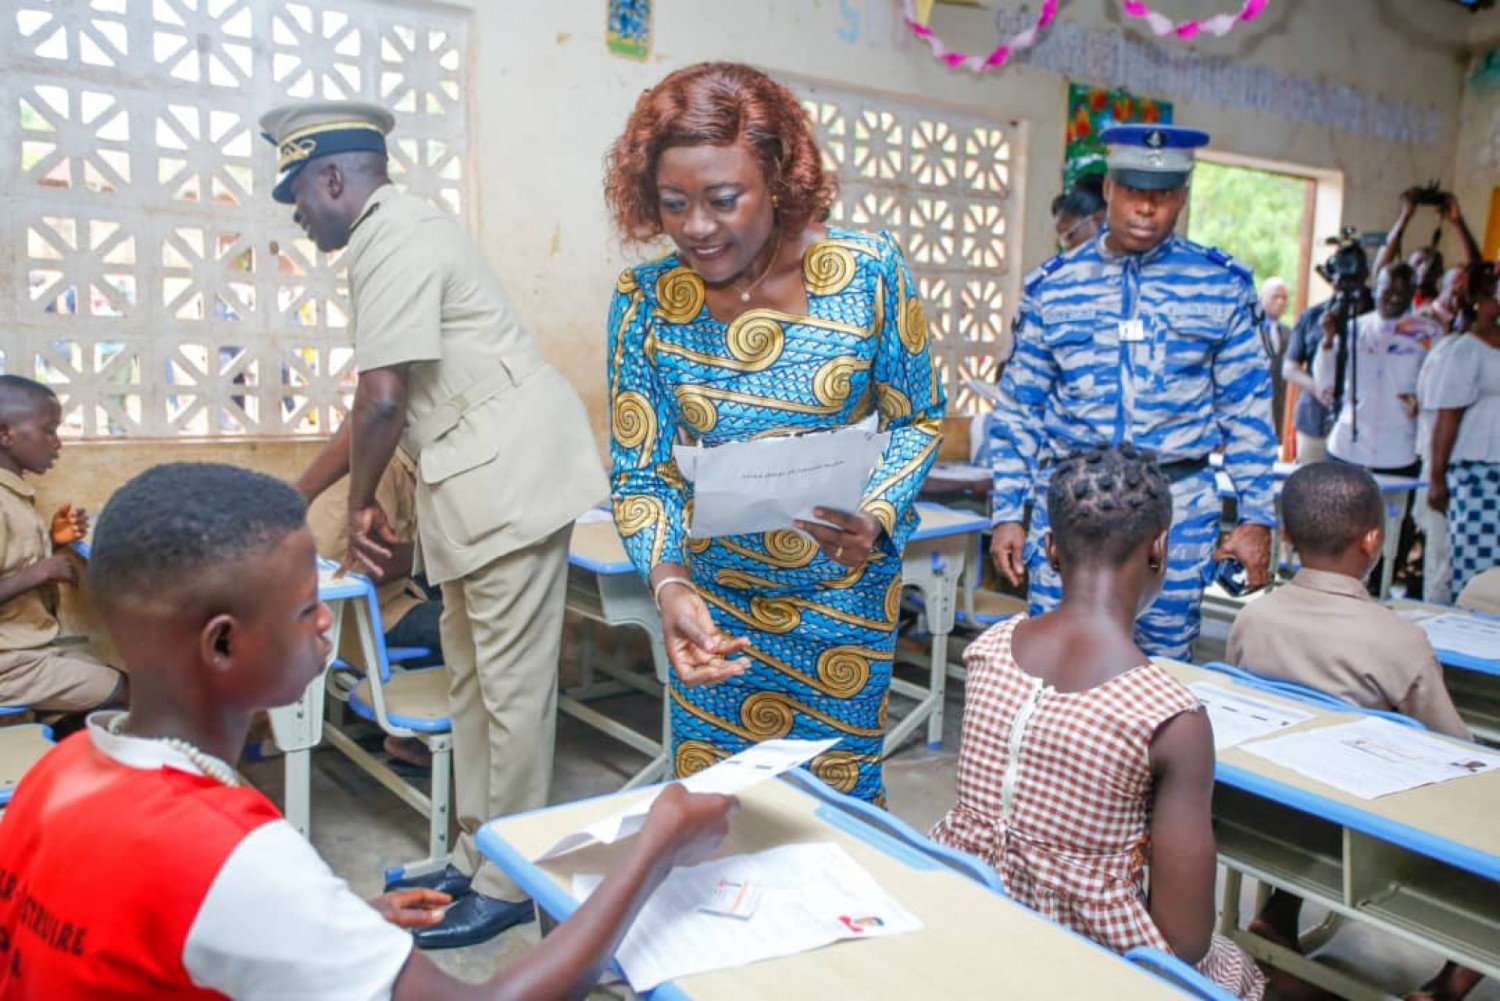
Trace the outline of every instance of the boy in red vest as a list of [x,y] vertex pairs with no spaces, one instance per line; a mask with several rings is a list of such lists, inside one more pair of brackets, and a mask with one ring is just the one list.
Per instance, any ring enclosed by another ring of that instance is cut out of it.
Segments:
[[130,711],[95,713],[85,729],[51,751],[22,781],[0,827],[0,997],[63,1000],[92,998],[549,998],[585,993],[644,899],[678,859],[712,848],[725,832],[733,800],[669,787],[657,800],[629,859],[551,936],[487,984],[466,984],[444,975],[414,947],[408,929],[438,922],[446,895],[418,888],[361,901],[259,792],[239,785],[234,769],[253,712],[293,701],[324,668],[330,612],[319,600],[315,548],[300,495],[279,480],[229,466],[173,463],[150,470],[120,488],[99,518],[88,572],[96,607],[133,678]]

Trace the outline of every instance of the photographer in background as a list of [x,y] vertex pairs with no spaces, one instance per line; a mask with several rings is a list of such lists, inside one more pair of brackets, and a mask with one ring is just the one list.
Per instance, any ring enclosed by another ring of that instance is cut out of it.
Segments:
[[1439,224],[1429,244],[1415,249],[1407,259],[1414,272],[1415,285],[1414,304],[1421,308],[1439,296],[1439,283],[1444,273],[1443,257],[1438,249],[1444,222],[1450,222],[1457,228],[1464,247],[1466,268],[1481,260],[1482,254],[1462,215],[1456,197],[1439,189],[1436,181],[1424,186],[1414,186],[1401,193],[1399,214],[1376,258],[1374,270],[1377,275],[1388,265],[1400,260],[1404,235],[1418,208],[1424,206],[1432,207],[1440,213]]
[[[1355,298],[1345,298],[1325,313],[1322,322],[1323,338],[1312,369],[1320,398],[1338,412],[1327,448],[1330,457],[1364,467],[1370,472],[1414,478],[1421,471],[1416,448],[1418,404],[1416,393],[1419,372],[1430,347],[1442,334],[1442,327],[1430,317],[1409,312],[1415,288],[1414,269],[1404,261],[1388,265],[1377,274],[1375,290],[1376,310],[1359,315],[1350,328],[1347,321]],[[1396,567],[1402,567],[1413,540],[1409,503],[1401,528]]]
[[1316,266],[1315,271],[1335,289],[1331,298],[1308,308],[1298,320],[1282,359],[1281,372],[1286,383],[1296,385],[1300,390],[1293,414],[1296,454],[1299,465],[1317,462],[1327,458],[1326,443],[1334,422],[1333,391],[1327,395],[1327,402],[1321,397],[1313,377],[1313,364],[1324,336],[1322,322],[1328,310],[1338,308],[1343,317],[1356,316],[1373,309],[1373,301],[1366,283],[1369,275],[1369,263],[1352,227],[1346,227],[1339,237],[1330,237],[1327,242],[1337,247],[1326,261]]

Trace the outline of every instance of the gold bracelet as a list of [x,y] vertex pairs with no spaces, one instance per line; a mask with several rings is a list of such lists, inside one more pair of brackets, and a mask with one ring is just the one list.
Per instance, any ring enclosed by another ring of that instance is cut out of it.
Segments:
[[659,607],[659,599],[660,593],[665,586],[672,584],[681,584],[695,590],[692,580],[688,577],[679,575],[665,577],[658,581],[652,588],[653,602]]

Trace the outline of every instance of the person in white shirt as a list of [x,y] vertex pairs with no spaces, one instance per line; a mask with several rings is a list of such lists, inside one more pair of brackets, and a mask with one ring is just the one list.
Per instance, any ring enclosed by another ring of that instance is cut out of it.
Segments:
[[1422,363],[1432,343],[1442,334],[1442,327],[1429,317],[1408,313],[1415,288],[1411,268],[1402,262],[1386,267],[1376,279],[1376,309],[1357,318],[1345,361],[1341,400],[1334,401],[1340,366],[1338,338],[1341,318],[1333,311],[1325,315],[1323,340],[1314,363],[1314,378],[1320,396],[1338,406],[1338,415],[1328,443],[1329,455],[1376,472],[1403,475],[1416,475],[1417,382]]
[[1451,588],[1460,593],[1470,578],[1500,564],[1500,302],[1496,299],[1494,274],[1477,272],[1471,275],[1469,297],[1475,311],[1469,333],[1459,339],[1443,362],[1432,393],[1431,404],[1437,411],[1430,452],[1428,502],[1433,511],[1446,512],[1452,556]]
[[[1418,376],[1431,345],[1442,335],[1442,326],[1430,317],[1409,312],[1415,289],[1413,270],[1401,261],[1383,268],[1375,281],[1375,311],[1357,317],[1349,343],[1341,349],[1340,330],[1344,319],[1340,311],[1330,310],[1323,319],[1323,338],[1312,369],[1319,396],[1338,413],[1327,445],[1328,456],[1360,466],[1374,473],[1415,477],[1422,469],[1417,454]],[[1398,567],[1403,564],[1414,534],[1407,508],[1397,552]]]

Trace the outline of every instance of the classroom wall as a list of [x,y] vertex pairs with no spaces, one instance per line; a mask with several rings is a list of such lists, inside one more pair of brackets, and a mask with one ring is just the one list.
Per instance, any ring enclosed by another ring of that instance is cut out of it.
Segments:
[[[1026,169],[1016,181],[1025,201],[1021,262],[1027,269],[1046,257],[1053,242],[1047,204],[1059,187],[1067,79],[1059,73],[1018,64],[980,76],[939,65],[899,24],[894,0],[656,0],[654,54],[644,63],[611,55],[603,47],[604,5],[600,0],[559,0],[546,4],[502,4],[465,0],[473,12],[474,162],[479,165],[477,212],[481,241],[547,352],[583,393],[601,441],[605,441],[604,318],[616,271],[643,252],[620,247],[605,218],[600,188],[602,156],[640,92],[676,67],[709,58],[745,60],[774,71],[920,97],[1026,124]],[[1400,189],[1433,175],[1449,181],[1472,17],[1450,4],[1401,0],[1343,0],[1313,3],[1284,0],[1226,38],[1195,41],[1191,47],[1283,74],[1338,82],[1379,95],[1432,107],[1443,120],[1433,145],[1407,145],[1242,109],[1217,107],[1176,94],[1156,94],[1176,102],[1176,121],[1209,129],[1217,150],[1343,172],[1346,179],[1344,219],[1368,230],[1389,226]],[[985,52],[995,43],[994,11],[939,6],[933,24],[953,47]],[[1115,0],[1069,0],[1061,5],[1060,24],[1143,35],[1136,22],[1125,25]],[[1180,16],[1201,11],[1201,4],[1158,0],[1156,6]],[[1017,12],[1022,4],[992,0],[991,6]]]

